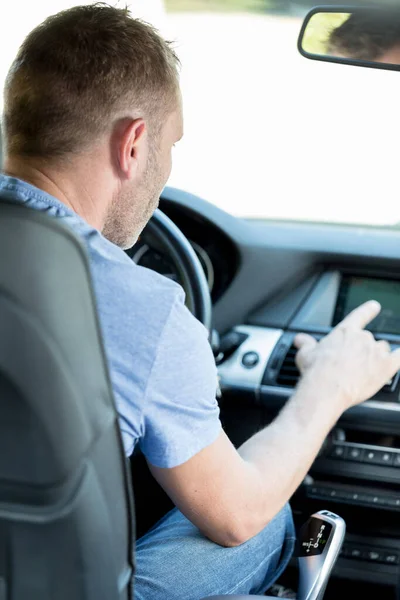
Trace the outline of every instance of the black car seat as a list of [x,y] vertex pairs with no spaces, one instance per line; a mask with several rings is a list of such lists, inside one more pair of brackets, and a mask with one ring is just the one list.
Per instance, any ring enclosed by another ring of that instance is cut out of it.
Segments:
[[134,522],[131,486],[103,349],[87,259],[81,243],[67,228],[51,217],[25,207],[0,201],[0,572],[0,600],[127,600],[132,597]]

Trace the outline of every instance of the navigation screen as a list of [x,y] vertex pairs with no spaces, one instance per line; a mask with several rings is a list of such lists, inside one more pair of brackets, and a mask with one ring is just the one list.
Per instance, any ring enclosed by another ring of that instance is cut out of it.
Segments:
[[362,277],[344,276],[341,283],[332,326],[337,325],[348,313],[368,300],[377,300],[381,305],[382,309],[378,317],[371,322],[367,329],[376,333],[385,333],[400,334],[400,281],[375,278]]

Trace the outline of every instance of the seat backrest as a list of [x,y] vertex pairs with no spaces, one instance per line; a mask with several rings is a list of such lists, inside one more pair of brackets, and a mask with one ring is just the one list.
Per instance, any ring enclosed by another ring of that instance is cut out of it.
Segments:
[[0,600],[126,600],[132,596],[131,583],[133,571],[133,508],[129,478],[99,328],[88,263],[83,246],[69,230],[55,219],[23,206],[0,202],[0,594]]

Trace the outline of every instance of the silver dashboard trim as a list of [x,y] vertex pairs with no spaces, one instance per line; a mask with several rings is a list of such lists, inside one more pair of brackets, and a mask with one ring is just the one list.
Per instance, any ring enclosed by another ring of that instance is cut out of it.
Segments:
[[[277,329],[270,329],[262,327],[244,325],[235,327],[235,331],[242,333],[247,334],[248,338],[244,341],[236,352],[218,367],[221,389],[225,386],[230,386],[252,388],[257,391],[260,388],[267,364],[272,353],[284,331]],[[248,352],[256,352],[259,356],[259,361],[256,366],[247,369],[242,363],[242,357]]]
[[[400,413],[400,403],[378,401],[374,400],[368,400],[351,408],[367,409],[371,409],[381,411],[393,412]],[[260,391],[264,393],[268,393],[272,394],[276,396],[281,396],[288,399],[292,396],[295,391],[295,389],[286,388],[277,386],[261,385]]]
[[400,404],[396,403],[388,402],[384,402],[373,400],[369,400],[360,405],[361,407],[363,406],[377,410],[383,411],[400,412]]

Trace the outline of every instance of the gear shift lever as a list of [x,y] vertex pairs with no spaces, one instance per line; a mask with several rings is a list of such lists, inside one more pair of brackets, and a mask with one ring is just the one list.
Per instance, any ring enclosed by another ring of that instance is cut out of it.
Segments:
[[[322,600],[331,573],[337,559],[344,540],[346,528],[344,519],[329,511],[323,510],[313,514],[300,530],[297,541],[297,552],[299,567],[299,588],[297,600]],[[245,595],[236,595],[232,596],[213,596],[203,600],[250,600],[257,596]]]
[[332,570],[338,557],[345,536],[346,526],[343,519],[330,511],[323,510],[313,514],[301,529],[298,536],[297,549],[299,568],[299,587],[297,600],[322,600]]

